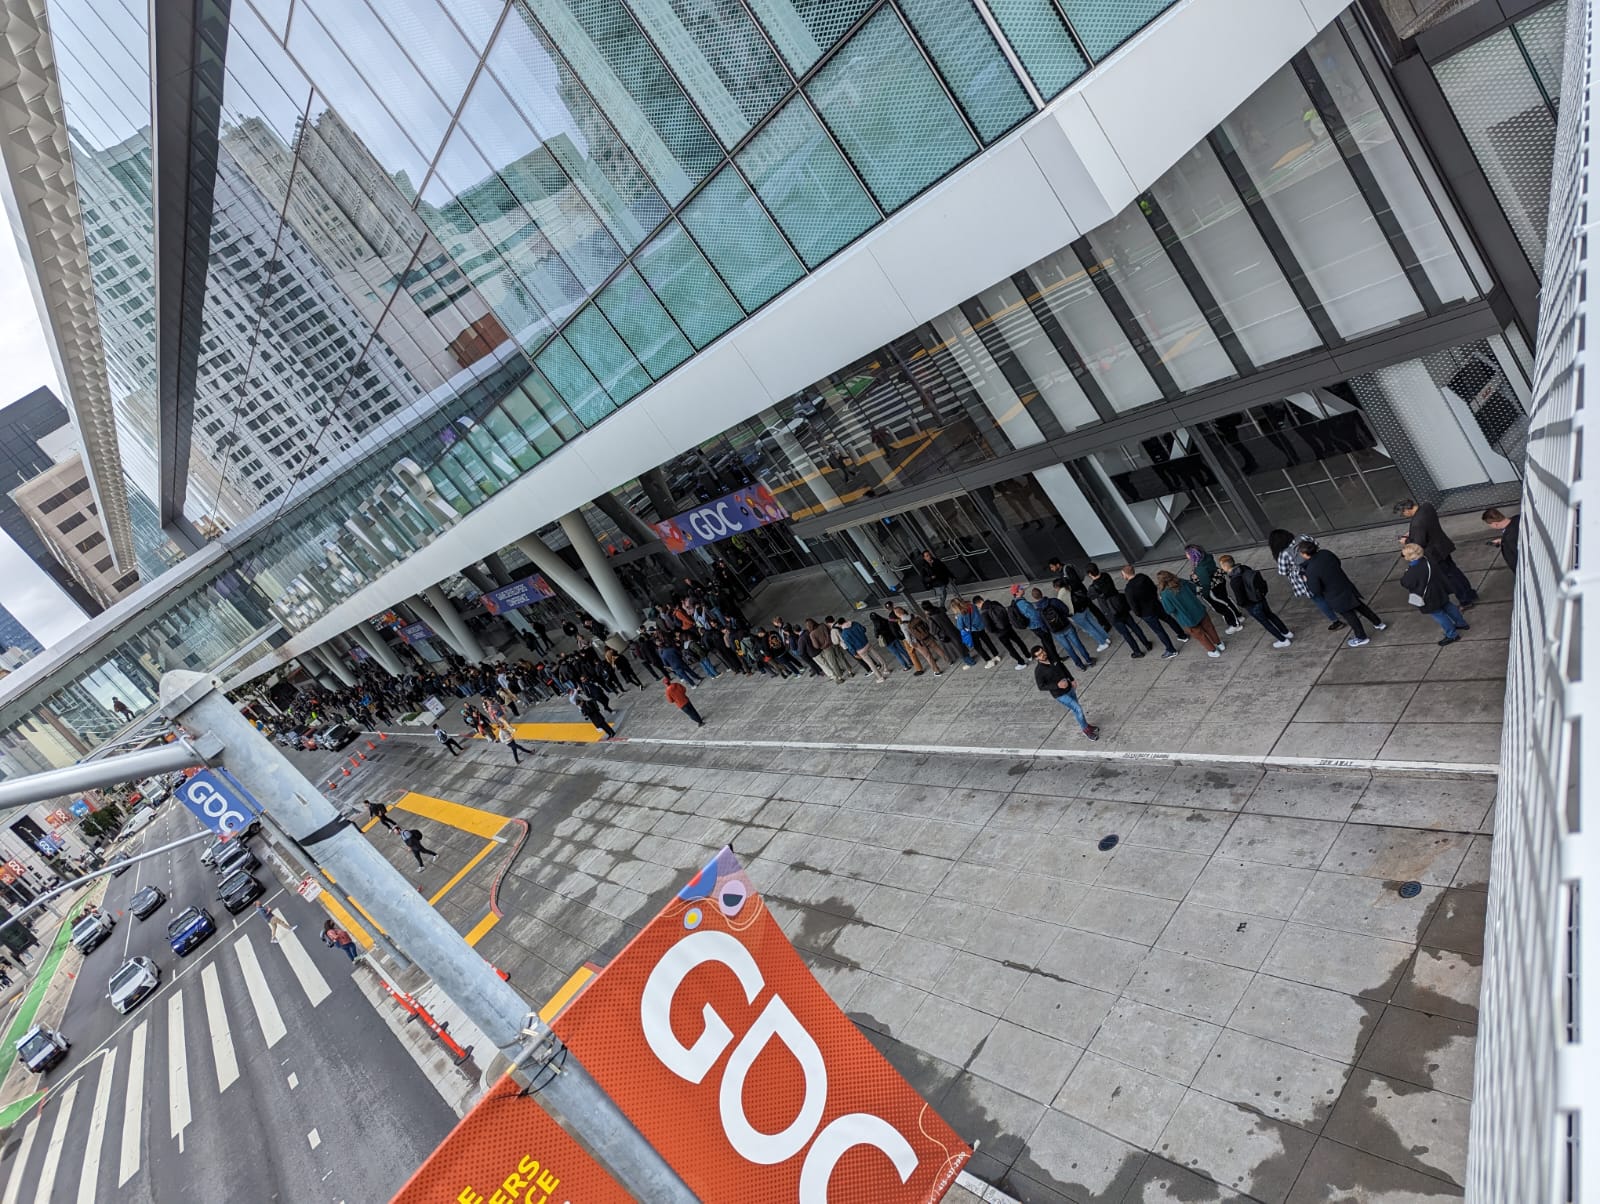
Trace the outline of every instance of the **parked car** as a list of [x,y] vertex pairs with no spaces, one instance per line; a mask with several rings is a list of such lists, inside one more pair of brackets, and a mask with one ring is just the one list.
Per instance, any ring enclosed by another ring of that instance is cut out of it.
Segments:
[[167,902],[167,896],[158,888],[147,884],[139,889],[130,900],[129,909],[140,921],[147,918]]
[[259,880],[244,870],[238,870],[224,881],[220,887],[218,896],[230,914],[237,914],[263,894],[263,887]]
[[110,936],[115,926],[115,919],[96,910],[84,915],[74,923],[70,940],[72,945],[85,955],[91,952]]
[[111,978],[108,985],[108,997],[118,1012],[125,1014],[145,998],[156,990],[160,981],[160,969],[151,959],[141,956],[135,956],[126,961]]
[[41,1025],[34,1025],[15,1043],[19,1059],[29,1070],[39,1073],[47,1072],[60,1062],[71,1047],[71,1043],[60,1032]]
[[260,867],[260,860],[246,843],[229,843],[220,850],[214,859],[211,867],[221,879],[238,870],[253,870]]
[[185,956],[207,938],[218,930],[211,914],[204,908],[191,906],[184,909],[168,926],[168,938],[171,948],[181,957]]
[[339,750],[354,742],[360,735],[360,729],[349,723],[338,723],[328,728],[317,736],[319,747],[326,750]]

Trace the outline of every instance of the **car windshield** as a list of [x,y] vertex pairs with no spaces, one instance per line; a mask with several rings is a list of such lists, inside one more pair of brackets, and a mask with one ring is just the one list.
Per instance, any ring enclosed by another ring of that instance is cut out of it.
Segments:
[[200,918],[199,908],[191,907],[184,911],[174,920],[169,924],[168,933],[169,937],[176,936]]
[[30,1060],[42,1054],[53,1047],[53,1043],[41,1033],[35,1033],[19,1046],[19,1053],[24,1060]]
[[84,934],[95,929],[98,925],[98,917],[86,917],[78,921],[74,927],[73,932],[74,936]]
[[232,894],[241,889],[250,879],[249,873],[241,870],[227,879],[222,888],[223,894]]
[[110,991],[114,994],[119,993],[142,978],[144,974],[143,968],[137,963],[130,962],[118,971],[110,981]]
[[134,896],[132,902],[138,903],[151,901],[156,898],[156,889],[151,886],[144,886]]

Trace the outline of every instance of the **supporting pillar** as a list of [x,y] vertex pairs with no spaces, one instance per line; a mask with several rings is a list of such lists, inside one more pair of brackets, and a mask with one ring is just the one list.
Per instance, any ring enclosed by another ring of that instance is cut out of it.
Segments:
[[410,603],[442,638],[446,638],[460,655],[470,663],[482,663],[487,657],[475,636],[461,619],[452,602],[438,584],[424,588],[421,595],[411,598]]
[[600,511],[617,524],[621,533],[628,536],[637,547],[644,547],[660,544],[660,537],[656,530],[637,515],[612,494],[607,493],[596,498],[594,503]]
[[489,574],[495,581],[498,586],[510,585],[514,579],[510,573],[499,553],[491,553],[484,558],[483,563]]
[[345,687],[354,687],[358,684],[355,676],[346,664],[342,654],[331,642],[321,646],[316,650],[335,678]]
[[296,658],[303,671],[310,676],[319,689],[331,692],[337,688],[337,683],[315,650],[307,649]]
[[547,579],[592,616],[610,626],[617,627],[617,622],[600,595],[591,584],[575,571],[552,549],[535,534],[528,534],[513,544]]
[[562,516],[560,523],[586,570],[596,586],[612,616],[612,626],[622,634],[630,638],[638,633],[640,620],[636,606],[598,544],[580,512],[574,511]]
[[468,565],[461,570],[462,575],[477,589],[482,593],[488,593],[497,587],[490,576],[482,569],[474,565]]
[[404,670],[397,654],[382,636],[364,625],[356,625],[349,633],[356,643],[365,649],[373,660],[392,676],[397,677],[403,676]]

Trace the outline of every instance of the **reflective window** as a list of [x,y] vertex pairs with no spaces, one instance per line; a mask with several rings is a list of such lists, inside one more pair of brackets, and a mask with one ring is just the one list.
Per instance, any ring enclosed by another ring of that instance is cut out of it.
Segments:
[[869,7],[871,0],[747,0],[748,4],[795,73],[803,72],[819,59]]
[[609,285],[598,294],[596,303],[629,348],[648,372],[658,379],[692,355],[694,350],[658,300],[635,270],[629,266]]
[[[536,356],[535,363],[585,427],[593,426],[614,409],[615,405],[593,373],[565,340],[558,335]],[[596,357],[604,359],[604,347]]]
[[1034,111],[1034,107],[987,26],[969,2],[950,3],[945,0],[902,0],[901,8],[983,141],[991,142]]
[[697,240],[701,249],[747,311],[752,311],[800,277],[804,269],[735,169],[730,165],[709,181],[682,213],[683,224]]
[[1161,392],[1075,254],[1070,249],[1052,254],[1027,269],[1043,303],[1054,314],[1113,407],[1119,411],[1133,409],[1160,399]]
[[987,0],[991,12],[1042,95],[1048,98],[1057,95],[1087,70],[1087,63],[1068,30],[1052,0]]
[[879,220],[880,212],[803,98],[796,97],[771,119],[738,156],[739,166],[808,266],[813,267]]
[[1174,0],[1061,0],[1064,11],[1091,58],[1097,61],[1107,56],[1131,35],[1153,19],[1172,4]]
[[635,266],[696,348],[703,347],[730,328],[744,316],[738,304],[681,227],[674,221],[635,257]]
[[885,210],[895,209],[978,149],[956,109],[927,66],[893,8],[879,11],[816,75],[806,91]]
[[650,386],[651,380],[636,358],[612,328],[603,313],[593,303],[580,311],[567,326],[564,333],[565,340],[580,356],[616,404],[621,405]]

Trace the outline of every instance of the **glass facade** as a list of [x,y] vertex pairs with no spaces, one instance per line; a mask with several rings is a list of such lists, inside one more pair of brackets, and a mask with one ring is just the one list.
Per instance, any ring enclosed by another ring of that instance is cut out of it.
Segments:
[[[129,625],[122,650],[40,705],[89,743],[114,727],[109,694],[148,703],[162,667],[207,665],[261,640],[302,631],[665,376],[1022,121],[1167,7],[1154,0],[879,2],[580,0],[565,4],[234,0],[228,38],[188,494],[189,517],[225,531],[226,555]],[[1127,446],[1097,429],[1138,411],[1216,394],[1304,358],[1481,302],[1481,270],[1356,39],[1344,23],[1329,28],[1113,219],[617,492],[617,501],[648,521],[761,476],[793,517],[742,540],[737,552],[774,571],[825,566],[847,593],[894,581],[918,539],[946,546],[978,576],[1026,571],[1049,549],[1136,556],[1201,518],[1247,532],[1257,511],[1292,503],[1344,515],[1399,487],[1435,498],[1515,479],[1523,370],[1502,338],[1300,391]],[[129,487],[156,571],[173,558],[154,521],[157,443],[146,10],[126,0],[103,22],[99,0],[58,0],[51,12]],[[28,760],[38,733],[0,725],[0,769]],[[645,580],[669,570],[635,547],[618,560]],[[1415,432],[1447,417],[1460,436],[1440,451]]]

